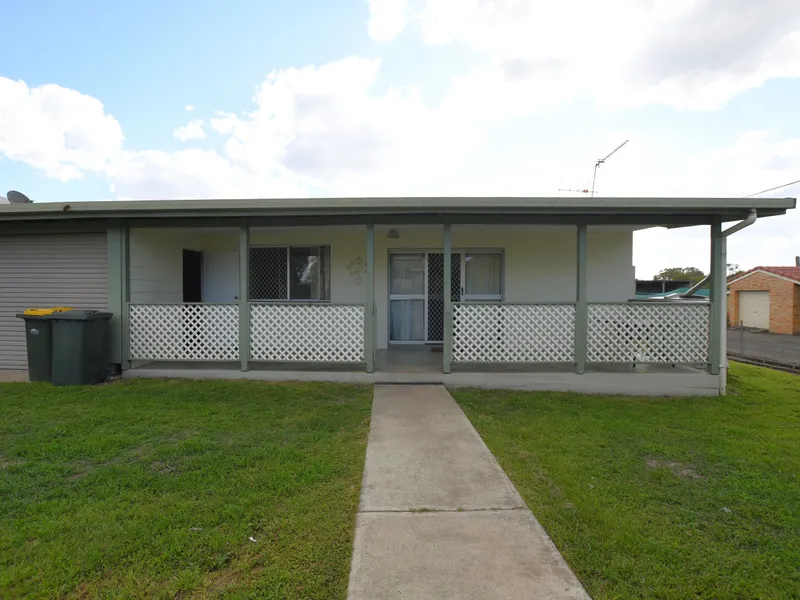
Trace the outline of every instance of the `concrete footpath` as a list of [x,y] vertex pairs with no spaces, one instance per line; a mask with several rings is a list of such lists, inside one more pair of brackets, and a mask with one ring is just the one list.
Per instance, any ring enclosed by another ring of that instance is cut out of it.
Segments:
[[455,401],[443,386],[376,386],[348,592],[348,600],[483,600],[586,599],[590,598]]

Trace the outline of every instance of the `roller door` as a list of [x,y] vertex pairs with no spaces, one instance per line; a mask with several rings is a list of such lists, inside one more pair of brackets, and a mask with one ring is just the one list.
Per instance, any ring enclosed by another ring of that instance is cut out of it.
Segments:
[[24,326],[22,322],[15,315],[30,307],[66,306],[87,309],[105,309],[107,305],[107,245],[105,233],[92,234],[4,235],[0,236],[0,369],[27,369]]
[[749,327],[765,329],[769,329],[770,309],[770,297],[768,291],[739,291],[739,318],[745,327]]

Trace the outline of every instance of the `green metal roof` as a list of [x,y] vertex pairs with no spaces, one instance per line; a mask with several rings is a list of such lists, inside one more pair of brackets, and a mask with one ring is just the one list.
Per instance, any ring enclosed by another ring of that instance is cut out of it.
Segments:
[[592,198],[557,197],[376,197],[372,198],[315,198],[115,201],[55,203],[9,204],[0,205],[0,222],[19,221],[132,218],[139,219],[215,217],[273,217],[347,215],[510,215],[590,216],[596,215],[706,215],[727,220],[737,220],[745,217],[750,209],[756,208],[760,217],[784,214],[786,210],[795,208],[796,200],[792,198],[681,198],[599,197]]

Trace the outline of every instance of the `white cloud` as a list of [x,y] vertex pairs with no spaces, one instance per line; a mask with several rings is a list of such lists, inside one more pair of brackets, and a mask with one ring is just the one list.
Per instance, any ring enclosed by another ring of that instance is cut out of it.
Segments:
[[203,119],[196,119],[191,121],[186,125],[175,129],[173,133],[175,138],[182,141],[186,141],[206,138],[206,134],[203,128],[204,127],[204,123]]
[[186,111],[193,111],[195,107],[192,105],[186,105],[185,108]]
[[22,162],[42,171],[46,176],[64,181],[81,178],[85,172],[102,173],[121,150],[124,137],[120,125],[113,116],[106,114],[102,102],[76,91],[51,84],[31,88],[24,82],[0,77],[0,153],[13,160]]
[[172,153],[152,150],[126,152],[116,161],[109,174],[113,182],[113,191],[119,199],[169,199],[275,197],[296,197],[304,195],[304,191],[294,177],[276,168],[253,172],[233,163],[213,150],[189,149]]
[[590,97],[603,106],[615,109],[657,103],[681,109],[718,109],[736,95],[761,86],[767,79],[800,77],[800,4],[791,0],[733,0],[722,11],[717,0],[616,0],[608,3],[589,0],[424,0],[424,6],[417,16],[423,40],[432,46],[460,42],[483,55],[483,63],[459,81],[451,92],[450,103],[468,103],[477,89],[482,110],[528,112],[576,97]]
[[369,13],[368,32],[371,38],[380,42],[387,42],[393,39],[401,33],[405,27],[409,9],[408,0],[367,0],[369,5]]

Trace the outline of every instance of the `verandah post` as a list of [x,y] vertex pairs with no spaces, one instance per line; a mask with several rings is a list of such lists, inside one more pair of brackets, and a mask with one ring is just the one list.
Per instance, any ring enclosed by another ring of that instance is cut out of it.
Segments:
[[250,229],[246,223],[239,231],[239,293],[238,297],[239,307],[239,354],[241,371],[248,371],[250,352],[250,325],[249,302],[249,263]]
[[588,313],[587,290],[587,225],[583,223],[577,225],[577,269],[576,292],[575,321],[575,371],[579,374],[584,373],[587,358],[588,340]]
[[451,373],[452,342],[453,328],[452,288],[452,264],[451,260],[452,250],[452,236],[451,225],[448,221],[443,224],[443,295],[443,318],[443,374]]
[[710,268],[711,278],[710,295],[711,307],[709,327],[709,373],[713,375],[719,375],[721,363],[725,358],[722,352],[722,332],[724,303],[726,299],[726,266],[722,257],[723,251],[722,224],[720,219],[715,219],[710,228],[711,253]]
[[130,369],[129,350],[130,329],[129,318],[129,305],[130,297],[129,272],[130,256],[129,229],[125,223],[119,223],[107,230],[108,308],[113,314],[110,324],[110,352],[109,359],[111,363],[119,363],[122,370]]
[[364,310],[364,348],[366,367],[367,373],[373,373],[375,369],[375,317],[374,270],[374,223],[369,223],[366,227],[366,304]]

